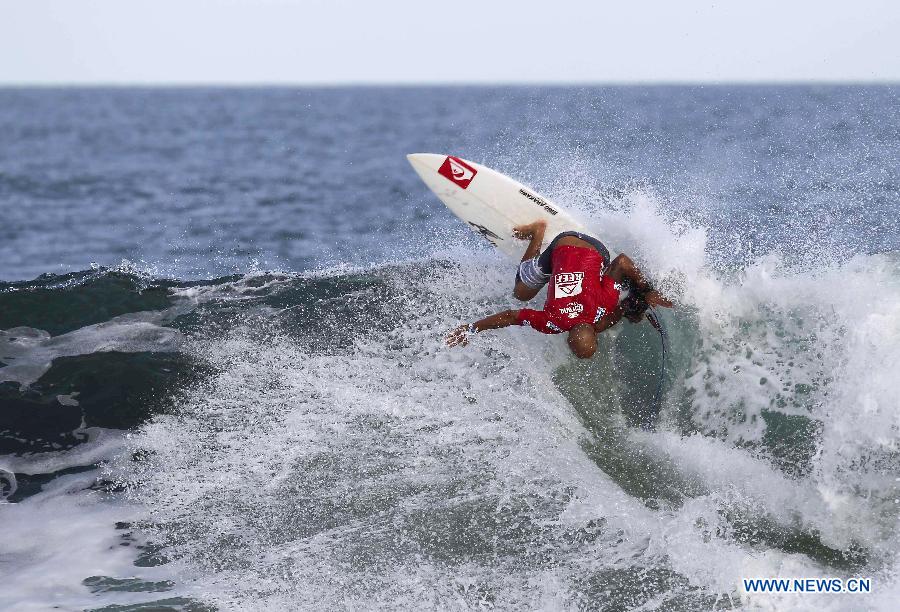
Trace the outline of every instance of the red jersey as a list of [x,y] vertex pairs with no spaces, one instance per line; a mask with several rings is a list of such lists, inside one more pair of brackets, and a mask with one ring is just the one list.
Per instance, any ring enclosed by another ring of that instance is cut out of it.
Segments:
[[553,271],[547,290],[547,299],[542,311],[527,309],[520,310],[517,321],[521,325],[529,325],[539,332],[550,334],[562,333],[581,323],[593,324],[618,305],[619,289],[611,278],[602,275],[604,261],[600,253],[593,249],[568,245],[555,247],[552,256]]

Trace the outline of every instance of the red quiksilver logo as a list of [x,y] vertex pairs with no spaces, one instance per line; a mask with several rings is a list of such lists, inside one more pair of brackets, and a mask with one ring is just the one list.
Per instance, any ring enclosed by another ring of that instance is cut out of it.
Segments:
[[478,171],[459,158],[448,156],[437,172],[463,189],[466,189]]

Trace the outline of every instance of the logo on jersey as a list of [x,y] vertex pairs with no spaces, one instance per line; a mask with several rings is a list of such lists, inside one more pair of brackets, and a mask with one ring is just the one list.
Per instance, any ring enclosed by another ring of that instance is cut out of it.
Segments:
[[555,298],[565,298],[574,296],[580,294],[582,291],[583,272],[564,272],[556,274],[554,278],[555,294]]
[[477,170],[470,166],[465,162],[458,158],[448,156],[437,172],[463,189],[466,189],[477,173]]
[[569,317],[567,318],[574,319],[583,312],[584,308],[582,304],[578,302],[573,303],[559,309],[560,313]]

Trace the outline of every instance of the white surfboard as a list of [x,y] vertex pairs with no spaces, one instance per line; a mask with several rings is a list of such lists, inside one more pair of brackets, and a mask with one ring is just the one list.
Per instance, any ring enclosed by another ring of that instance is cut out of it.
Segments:
[[521,258],[527,243],[512,236],[513,227],[542,219],[547,221],[544,246],[561,231],[588,231],[582,224],[560,207],[530,188],[505,175],[479,164],[453,156],[425,153],[407,155],[408,160],[425,183],[452,212],[504,253],[516,259]]

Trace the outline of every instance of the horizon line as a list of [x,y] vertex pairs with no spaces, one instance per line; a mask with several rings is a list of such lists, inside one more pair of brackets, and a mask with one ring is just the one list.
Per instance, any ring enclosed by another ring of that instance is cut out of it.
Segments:
[[791,79],[679,80],[630,80],[514,81],[332,81],[150,81],[20,81],[0,82],[0,89],[26,89],[123,88],[249,88],[307,88],[311,89],[344,88],[406,88],[429,87],[558,87],[562,88],[581,87],[701,86],[893,86],[900,85],[899,79]]

